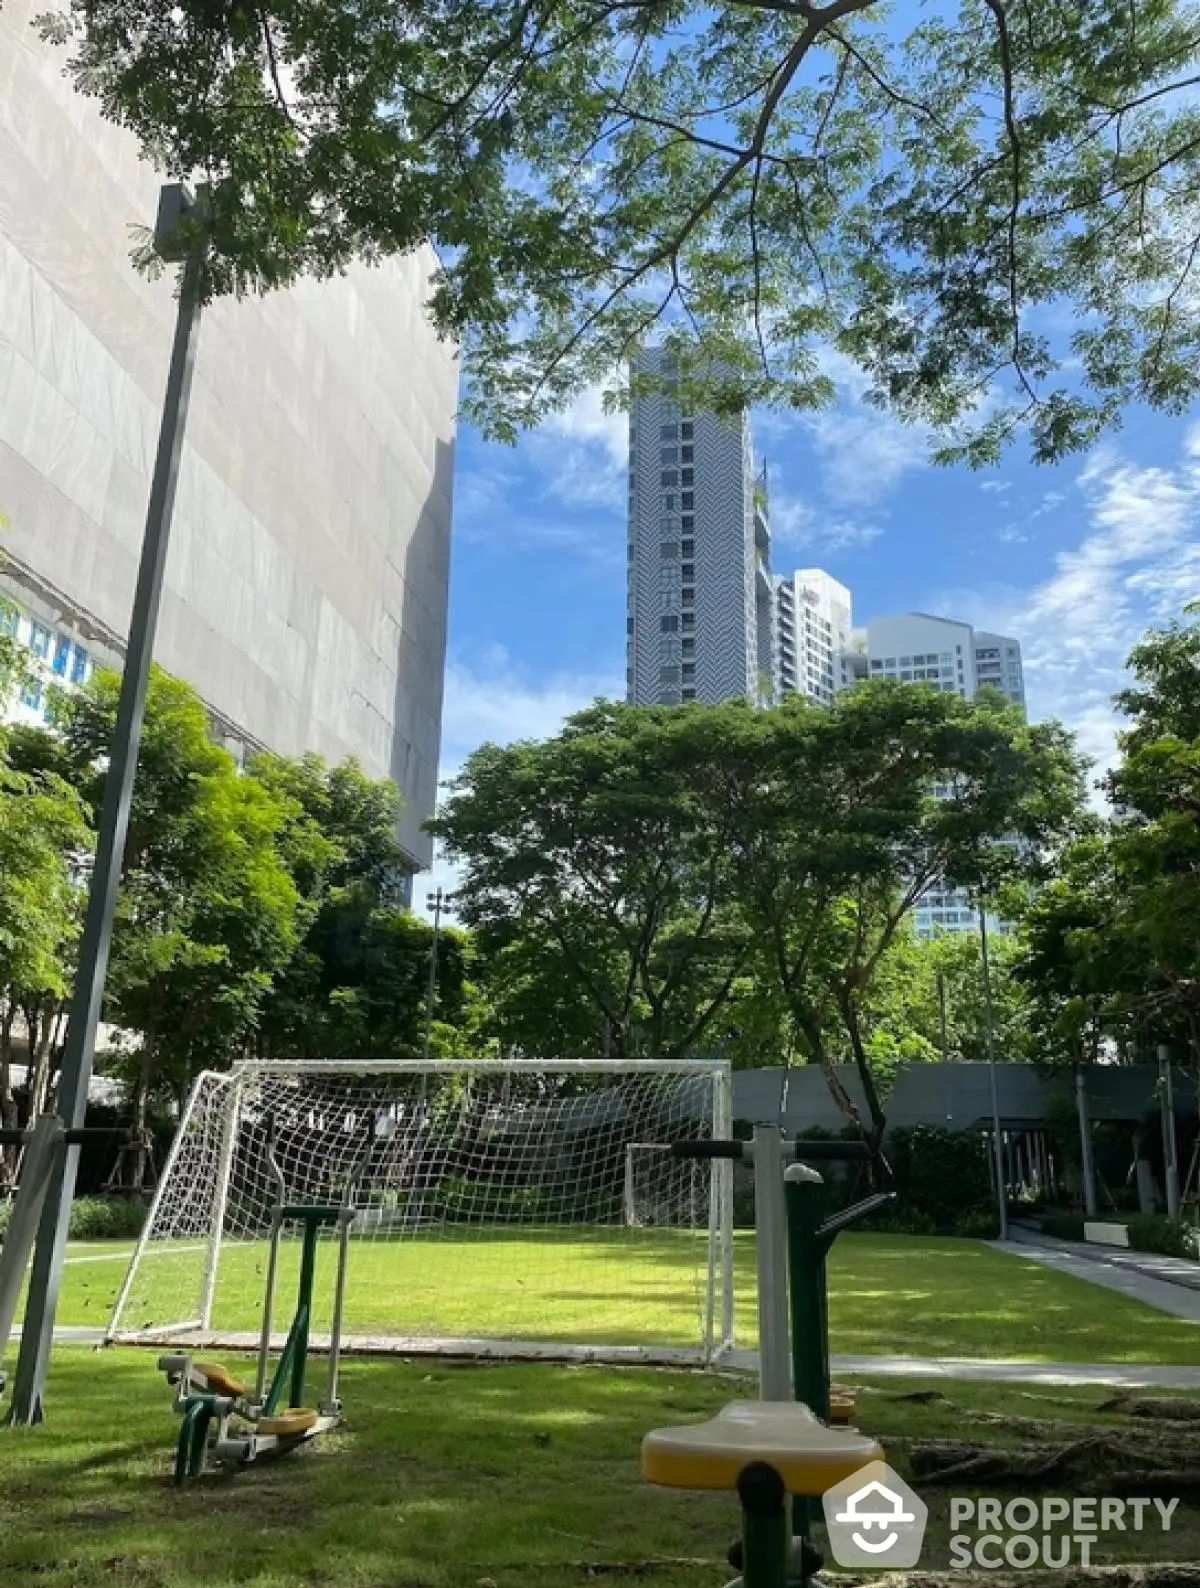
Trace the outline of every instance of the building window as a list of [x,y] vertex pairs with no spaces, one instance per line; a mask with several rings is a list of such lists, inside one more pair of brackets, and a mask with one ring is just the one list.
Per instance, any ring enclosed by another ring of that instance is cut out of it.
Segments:
[[882,671],[883,664],[881,660],[877,659],[872,659],[870,663],[870,667],[872,671]]
[[22,701],[25,706],[36,711],[41,705],[43,692],[41,684],[36,681],[29,681],[22,695]]
[[684,681],[694,680],[695,676],[696,670],[694,663],[683,663],[681,675]]
[[661,471],[661,485],[665,487],[672,486],[676,486],[679,482],[678,469],[668,468]]
[[691,464],[694,460],[694,447],[690,445],[684,445],[681,450],[681,462],[684,464]]
[[679,700],[678,692],[668,689],[659,691],[657,703],[667,705],[677,704]]
[[681,498],[681,506],[683,511],[687,512],[694,509],[694,493],[690,491],[683,491]]
[[682,629],[685,631],[693,631],[695,627],[695,615],[691,612],[686,612],[682,614]]
[[677,435],[677,425],[673,423],[660,425],[660,439],[664,441],[669,440],[674,440]]
[[684,563],[681,570],[682,578],[686,580],[694,580],[695,576],[695,569],[693,563]]
[[633,542],[629,542],[627,545],[627,562],[632,563],[635,558],[635,546]]
[[693,439],[693,422],[689,420],[682,423],[680,429],[681,438],[686,441]]
[[679,541],[665,541],[660,543],[660,554],[663,560],[673,560],[679,557]]
[[18,631],[20,614],[16,607],[6,602],[0,601],[0,634],[16,635]]
[[685,487],[693,486],[694,482],[694,470],[690,467],[682,469],[681,485]]
[[682,655],[686,657],[694,656],[695,652],[695,642],[694,638],[684,638],[681,642],[681,647]]
[[41,624],[34,622],[31,626],[29,645],[34,654],[43,659],[47,657],[49,653],[51,637],[50,631]]
[[689,558],[694,556],[694,539],[687,538],[683,540],[681,548],[682,555]]
[[684,533],[688,533],[694,530],[694,516],[686,514],[682,517],[681,525]]
[[660,464],[663,466],[675,466],[678,462],[678,455],[677,448],[671,446],[669,447],[663,447],[660,452]]
[[684,587],[681,593],[682,605],[685,607],[693,607],[695,600],[695,591],[694,587]]
[[69,639],[63,636],[58,636],[55,641],[52,671],[56,676],[63,677],[67,675],[71,646]]
[[667,494],[664,498],[665,511],[669,512],[673,512],[675,507],[675,496],[672,494]]
[[627,635],[632,635],[634,632],[634,620],[631,618],[627,618]]
[[672,614],[667,614],[660,617],[660,632],[665,633],[673,633],[678,631],[679,627],[679,620],[678,615]]
[[679,680],[679,670],[678,666],[672,665],[664,665],[660,667],[660,684],[678,684]]

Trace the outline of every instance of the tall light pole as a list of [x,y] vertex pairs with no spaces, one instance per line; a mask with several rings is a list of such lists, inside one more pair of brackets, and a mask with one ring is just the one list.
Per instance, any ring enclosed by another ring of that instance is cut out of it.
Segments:
[[430,1056],[432,1020],[437,993],[438,973],[438,954],[443,893],[442,887],[437,887],[434,896],[434,918],[427,989],[423,1052],[424,1061],[428,1063]]
[[[59,1086],[57,1111],[66,1129],[79,1129],[84,1123],[140,743],[200,321],[205,247],[198,241],[183,258],[174,337],[111,750],[97,832],[97,841]],[[28,1426],[44,1420],[44,1397],[80,1147],[70,1144],[60,1152],[49,1182],[39,1225],[8,1423]],[[172,238],[181,222],[197,213],[197,199],[178,183],[161,188],[155,232],[160,243]]]
[[982,980],[984,996],[985,1040],[988,1059],[992,1114],[994,1165],[999,1222],[999,1238],[1003,1241],[1009,1239],[1006,1190],[995,1053],[994,1018],[986,912],[981,895],[978,911],[980,936]]

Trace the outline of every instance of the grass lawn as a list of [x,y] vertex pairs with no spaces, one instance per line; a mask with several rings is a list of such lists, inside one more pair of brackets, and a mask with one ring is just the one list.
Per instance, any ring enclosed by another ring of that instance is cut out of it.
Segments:
[[[659,1423],[702,1419],[743,1389],[728,1377],[650,1370],[351,1361],[345,1371],[346,1424],[323,1442],[283,1460],[176,1491],[168,1481],[176,1420],[169,1408],[169,1393],[146,1352],[57,1352],[44,1428],[0,1432],[0,1582],[52,1588],[233,1588],[289,1588],[298,1583],[344,1588],[566,1588],[603,1576],[633,1574],[648,1588],[715,1587],[730,1576],[722,1556],[737,1523],[732,1498],[651,1490],[640,1482],[637,1451],[643,1432]],[[973,1437],[985,1443],[1007,1436],[989,1420],[998,1411],[1055,1424],[1070,1438],[1086,1427],[1121,1426],[1105,1390],[1065,1391],[940,1384],[943,1400],[914,1403],[903,1396],[930,1390],[891,1382],[863,1390],[859,1423],[884,1439],[890,1458],[903,1469],[912,1437]],[[1117,1534],[1094,1558],[1194,1560],[1200,1545],[1197,1507],[1180,1506],[1172,1533]],[[948,1496],[923,1488],[934,1515],[923,1565],[945,1567]]]
[[[698,1344],[704,1296],[703,1241],[673,1232],[621,1232],[590,1238],[567,1233],[361,1241],[352,1247],[346,1319],[347,1333],[483,1335],[580,1342]],[[1198,1327],[1016,1256],[963,1240],[848,1233],[837,1241],[830,1260],[831,1339],[834,1351],[843,1353],[1086,1362],[1194,1364],[1200,1351]],[[103,1327],[124,1272],[121,1243],[71,1251],[59,1322]],[[156,1257],[146,1267],[148,1290],[138,1292],[132,1320],[143,1323],[196,1316],[204,1256],[196,1250]],[[229,1246],[222,1258],[213,1324],[232,1330],[255,1330],[260,1319],[265,1247]],[[736,1341],[745,1347],[755,1344],[753,1237],[746,1233],[736,1241]],[[290,1302],[296,1263],[295,1245],[289,1243],[281,1267],[281,1307]],[[334,1263],[324,1262],[325,1307]]]

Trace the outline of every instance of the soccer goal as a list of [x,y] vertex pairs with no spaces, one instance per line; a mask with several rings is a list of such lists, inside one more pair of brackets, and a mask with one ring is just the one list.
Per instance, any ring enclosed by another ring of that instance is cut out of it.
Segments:
[[[346,1348],[593,1359],[712,1360],[733,1344],[732,1186],[727,1161],[677,1161],[662,1149],[673,1141],[731,1134],[731,1075],[724,1061],[642,1061],[584,1063],[375,1061],[244,1063],[227,1073],[204,1072],[193,1088],[108,1328],[110,1341],[249,1343],[258,1326],[272,1206],[279,1198],[266,1161],[268,1139],[292,1204],[337,1201],[352,1167],[360,1169],[343,1319]],[[279,1285],[291,1286],[300,1242],[284,1239]],[[313,1310],[317,1338],[333,1298],[318,1296]]]

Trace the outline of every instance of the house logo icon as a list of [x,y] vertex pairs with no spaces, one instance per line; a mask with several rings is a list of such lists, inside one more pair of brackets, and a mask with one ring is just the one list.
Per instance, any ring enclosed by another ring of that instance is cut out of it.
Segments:
[[825,1492],[822,1503],[831,1552],[838,1566],[879,1566],[912,1568],[917,1565],[928,1514],[927,1507],[901,1477],[883,1462],[873,1462]]

